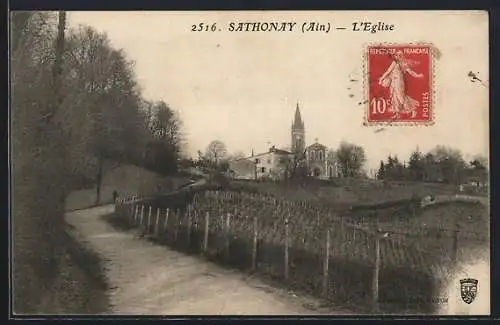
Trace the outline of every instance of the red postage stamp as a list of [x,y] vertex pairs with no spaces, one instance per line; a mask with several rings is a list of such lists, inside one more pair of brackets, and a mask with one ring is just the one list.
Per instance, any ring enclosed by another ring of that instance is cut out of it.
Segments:
[[433,123],[433,111],[432,80],[433,76],[432,47],[428,45],[375,45],[367,47],[366,60],[366,85],[367,91],[366,124],[410,124],[415,125],[422,124],[427,125]]

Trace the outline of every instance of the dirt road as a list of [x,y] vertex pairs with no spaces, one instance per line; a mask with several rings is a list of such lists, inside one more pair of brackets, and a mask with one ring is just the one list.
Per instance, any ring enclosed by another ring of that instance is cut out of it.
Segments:
[[285,291],[268,286],[256,279],[239,272],[224,269],[197,257],[187,256],[163,246],[156,245],[138,237],[131,232],[119,232],[99,216],[113,212],[113,205],[77,211],[67,213],[67,222],[73,226],[76,237],[102,256],[105,261],[106,276],[110,286],[110,314],[189,315],[299,315],[327,314],[331,312],[319,307],[319,302],[311,298],[298,297]]

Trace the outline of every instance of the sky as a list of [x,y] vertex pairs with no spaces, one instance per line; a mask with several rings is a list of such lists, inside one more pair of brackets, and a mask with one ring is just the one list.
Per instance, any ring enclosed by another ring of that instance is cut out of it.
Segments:
[[[415,148],[426,151],[437,145],[446,145],[462,150],[466,159],[477,153],[488,156],[489,148],[488,55],[488,17],[485,11],[432,11],[424,12],[406,11],[254,12],[69,12],[68,19],[70,29],[84,23],[106,33],[114,47],[123,49],[129,60],[135,61],[135,75],[147,100],[163,100],[178,113],[182,121],[187,153],[194,156],[214,139],[223,141],[230,152],[264,152],[271,146],[290,147],[290,128],[298,102],[305,125],[307,145],[316,140],[335,150],[342,140],[364,146],[367,158],[367,169],[374,168],[391,153],[404,161]],[[412,43],[421,41],[433,43],[441,55],[435,61],[433,90],[435,123],[431,126],[390,126],[379,132],[374,132],[378,127],[362,125],[366,106],[358,104],[366,97],[362,82],[365,45],[373,43]],[[228,22],[297,22],[297,29],[292,32],[231,32],[227,30]],[[394,30],[374,33],[352,31],[352,22],[394,23]],[[301,33],[301,23],[312,21],[348,28],[340,31]],[[190,27],[201,22],[211,24],[215,22],[222,31],[210,32],[193,32]],[[473,83],[467,75],[471,70],[487,84]]]

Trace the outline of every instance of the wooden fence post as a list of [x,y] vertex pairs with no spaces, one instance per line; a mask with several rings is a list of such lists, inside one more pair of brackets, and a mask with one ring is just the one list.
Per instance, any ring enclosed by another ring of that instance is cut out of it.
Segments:
[[144,205],[141,205],[141,212],[140,219],[139,228],[142,228],[143,226],[144,213],[145,207]]
[[191,245],[191,220],[192,222],[191,215],[191,206],[188,206],[187,213],[187,246],[188,250],[190,249]]
[[129,224],[132,224],[134,215],[134,203],[132,202],[128,203],[130,204],[129,209]]
[[230,217],[231,217],[230,213],[227,213],[226,219],[225,232],[225,248],[226,260],[229,261],[230,255]]
[[152,210],[152,206],[149,206],[149,210],[148,215],[147,224],[146,233],[148,234],[150,233],[151,223]]
[[288,218],[286,218],[285,221],[285,247],[284,266],[284,274],[285,280],[288,280],[289,276],[289,235]]
[[378,310],[379,290],[379,283],[380,261],[380,237],[377,229],[375,232],[375,262],[373,274],[372,285],[372,293],[373,303],[375,310]]
[[208,243],[209,225],[209,212],[207,211],[205,215],[205,226],[204,235],[203,252],[206,254],[208,250]]
[[139,205],[137,204],[135,204],[135,212],[133,216],[132,226],[135,226],[137,222],[138,214],[139,216]]
[[258,233],[258,220],[256,216],[254,216],[253,219],[253,240],[252,259],[252,269],[254,272],[257,268],[257,253]]
[[324,262],[323,265],[323,296],[327,298],[328,290],[329,270],[330,247],[330,231],[328,228],[326,235],[325,256]]
[[171,209],[167,208],[166,212],[165,219],[163,227],[163,232],[166,232],[168,224],[169,214],[169,210]]
[[178,208],[177,210],[175,223],[174,236],[174,242],[177,242],[179,226],[180,224],[180,212]]
[[159,234],[159,226],[160,214],[160,210],[158,207],[157,210],[155,223],[155,227],[154,232],[157,237]]
[[346,229],[343,216],[341,216],[340,219],[339,232],[336,234],[341,237],[340,244],[338,248],[338,251],[336,252],[337,256],[343,256],[344,252],[345,248],[344,250],[346,239],[346,233],[345,231]]
[[458,258],[458,246],[459,228],[458,222],[456,222],[453,236],[453,262],[457,262]]

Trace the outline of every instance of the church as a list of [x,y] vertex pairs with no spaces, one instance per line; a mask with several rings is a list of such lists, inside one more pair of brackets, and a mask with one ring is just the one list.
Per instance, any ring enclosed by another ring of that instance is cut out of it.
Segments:
[[335,162],[328,159],[328,148],[324,145],[318,142],[318,139],[315,139],[315,142],[308,146],[306,144],[306,139],[305,126],[300,113],[299,105],[297,102],[294,119],[291,128],[291,152],[297,156],[304,155],[309,176],[324,179],[338,177],[337,165]]
[[300,112],[299,104],[297,103],[294,117],[291,127],[291,145],[289,150],[279,149],[273,146],[266,152],[257,154],[252,153],[249,157],[234,160],[229,162],[229,168],[231,176],[236,179],[261,179],[265,178],[274,179],[281,179],[285,176],[286,170],[286,166],[285,162],[296,157],[304,158],[309,176],[321,179],[327,179],[339,176],[336,163],[328,160],[327,157],[328,148],[316,139],[314,143],[308,146],[306,144],[306,138],[305,125],[302,119]]

